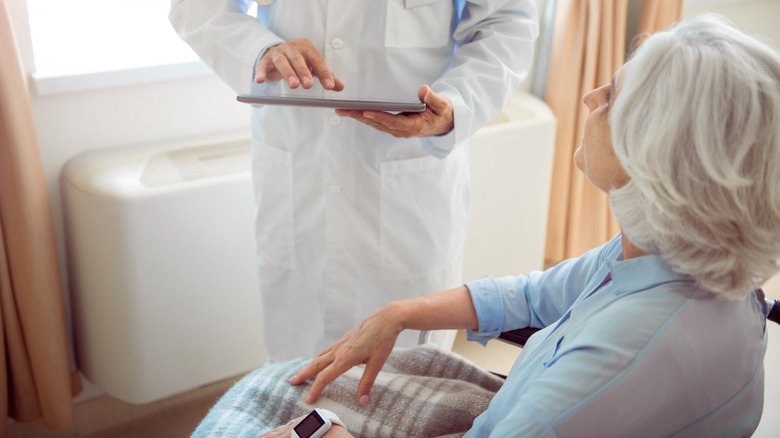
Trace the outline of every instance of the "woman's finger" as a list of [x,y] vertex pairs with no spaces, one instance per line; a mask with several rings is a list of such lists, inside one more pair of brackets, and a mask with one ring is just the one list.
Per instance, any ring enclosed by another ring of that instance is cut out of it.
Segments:
[[294,376],[288,381],[295,386],[303,383],[310,378],[316,375],[332,363],[333,359],[332,351],[333,347],[331,346],[313,359],[306,365]]
[[319,373],[311,387],[309,395],[306,400],[306,403],[311,404],[316,402],[324,388],[338,377],[360,362],[354,364],[348,363],[345,361],[335,361]]
[[380,360],[376,359],[369,360],[358,385],[357,394],[358,402],[363,406],[368,405],[371,389],[387,358],[385,357]]

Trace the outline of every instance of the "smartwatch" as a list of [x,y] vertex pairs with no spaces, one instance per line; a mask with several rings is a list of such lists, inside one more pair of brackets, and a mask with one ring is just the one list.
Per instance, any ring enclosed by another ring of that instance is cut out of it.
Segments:
[[318,408],[313,410],[293,428],[292,434],[292,438],[320,438],[335,424],[342,426],[346,429],[346,427],[340,420],[336,414],[326,409]]

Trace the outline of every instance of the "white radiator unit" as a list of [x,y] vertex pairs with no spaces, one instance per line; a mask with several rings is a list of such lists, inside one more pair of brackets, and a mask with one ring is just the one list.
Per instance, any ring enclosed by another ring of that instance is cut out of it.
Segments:
[[543,268],[546,233],[556,126],[557,122],[549,107],[537,97],[520,91],[507,104],[498,116],[471,138],[470,157],[471,189],[471,215],[468,236],[465,244],[463,272],[464,281],[471,281],[486,275],[498,276],[523,274]]
[[87,152],[67,162],[62,177],[75,348],[79,368],[88,380],[111,396],[132,403],[145,403],[243,373],[264,364],[260,291],[255,267],[254,206],[250,168],[250,140],[234,138],[217,142],[205,138],[198,143],[123,147]]
[[[213,138],[187,143],[124,147],[87,152],[67,163],[62,178],[75,342],[78,366],[89,381],[110,395],[129,402],[144,403],[248,371],[264,363],[262,339],[261,303],[256,275],[254,243],[254,205],[251,180],[249,140],[240,138],[217,141]],[[536,97],[519,92],[496,119],[471,139],[472,214],[464,258],[464,281],[487,275],[518,274],[542,267],[555,127],[555,120],[547,106]]]

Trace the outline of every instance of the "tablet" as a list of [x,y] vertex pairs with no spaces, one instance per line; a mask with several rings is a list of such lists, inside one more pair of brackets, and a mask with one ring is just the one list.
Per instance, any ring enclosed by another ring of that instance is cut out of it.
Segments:
[[250,95],[246,95],[242,94],[237,96],[237,101],[251,104],[268,105],[297,106],[320,107],[337,109],[358,110],[369,110],[393,112],[420,112],[426,110],[426,104],[421,102],[384,100],[358,99],[338,99],[316,98],[292,97],[281,97]]

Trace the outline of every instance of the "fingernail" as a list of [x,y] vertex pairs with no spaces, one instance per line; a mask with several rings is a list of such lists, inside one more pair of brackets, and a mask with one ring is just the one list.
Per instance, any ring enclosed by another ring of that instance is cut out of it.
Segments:
[[295,379],[298,376],[293,376],[291,377],[287,380],[291,383],[293,383]]
[[334,81],[331,79],[326,79],[325,82],[325,88],[328,89],[333,88],[335,85]]
[[290,87],[294,87],[295,79],[296,78],[292,76],[288,78],[288,83]]
[[362,406],[366,406],[368,403],[369,399],[368,395],[364,395],[360,397],[359,402]]
[[302,79],[302,82],[304,86],[308,86],[312,83],[312,79],[307,76]]
[[364,115],[366,118],[373,119],[375,118],[375,116],[373,112],[364,112]]

